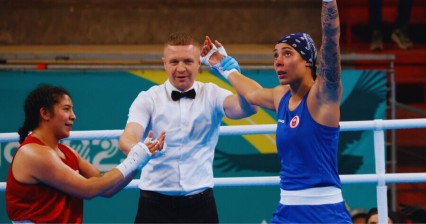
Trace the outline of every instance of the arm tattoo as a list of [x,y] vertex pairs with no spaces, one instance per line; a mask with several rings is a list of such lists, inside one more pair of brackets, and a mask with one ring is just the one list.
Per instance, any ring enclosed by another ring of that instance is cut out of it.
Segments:
[[339,18],[337,7],[335,2],[324,2],[322,9],[322,24],[323,34],[320,57],[320,75],[324,78],[327,89],[332,90],[336,90],[340,85],[340,75],[341,71],[340,60],[340,54],[339,39],[340,35]]

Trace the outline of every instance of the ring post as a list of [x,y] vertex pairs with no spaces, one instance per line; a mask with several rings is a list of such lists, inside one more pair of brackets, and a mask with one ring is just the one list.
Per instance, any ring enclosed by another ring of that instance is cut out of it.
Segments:
[[378,180],[377,185],[377,204],[379,219],[379,223],[383,223],[383,224],[387,223],[388,219],[387,198],[387,189],[385,177],[386,170],[385,165],[385,146],[384,139],[383,120],[379,119],[374,120],[375,125],[374,134],[374,144],[375,160],[375,164],[376,172]]

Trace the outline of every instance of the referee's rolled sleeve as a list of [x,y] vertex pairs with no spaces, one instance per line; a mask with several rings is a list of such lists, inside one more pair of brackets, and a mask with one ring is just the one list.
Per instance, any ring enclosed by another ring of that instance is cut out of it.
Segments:
[[141,91],[133,102],[129,110],[128,118],[127,123],[135,122],[146,128],[149,122],[152,109],[153,109],[154,103],[149,95],[144,91]]

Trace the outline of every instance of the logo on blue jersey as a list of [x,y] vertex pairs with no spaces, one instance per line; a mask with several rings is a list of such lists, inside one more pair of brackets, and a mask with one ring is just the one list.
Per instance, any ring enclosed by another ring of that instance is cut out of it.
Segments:
[[298,115],[295,116],[295,118],[294,116],[290,122],[290,126],[291,128],[295,128],[299,125],[300,119]]

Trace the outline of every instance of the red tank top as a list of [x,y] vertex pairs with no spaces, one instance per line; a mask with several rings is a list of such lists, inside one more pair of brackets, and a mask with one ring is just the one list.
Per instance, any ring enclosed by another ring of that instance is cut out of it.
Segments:
[[[82,223],[83,211],[83,200],[65,193],[59,190],[42,183],[32,184],[24,184],[17,181],[13,176],[12,169],[13,160],[12,160],[8,174],[6,192],[6,197],[7,213],[10,219],[14,221],[25,220],[30,220],[37,223]],[[76,156],[69,148],[62,144],[58,144],[58,148],[65,154],[66,159],[62,159],[62,161],[74,170],[78,171],[78,161]],[[29,135],[17,150],[18,151],[23,145],[32,143],[44,145],[40,140],[30,135]]]

